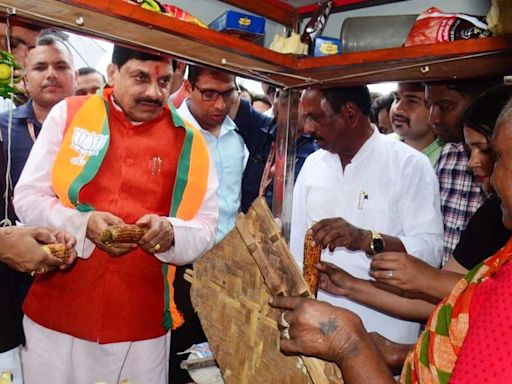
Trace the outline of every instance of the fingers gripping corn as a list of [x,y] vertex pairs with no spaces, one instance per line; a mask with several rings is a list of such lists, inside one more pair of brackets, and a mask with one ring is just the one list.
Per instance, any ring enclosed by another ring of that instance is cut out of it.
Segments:
[[312,235],[309,230],[306,234],[304,244],[304,251],[303,274],[304,278],[314,296],[316,297],[318,288],[319,276],[319,272],[316,267],[316,263],[320,262],[322,248],[318,245],[313,245],[313,239]]
[[54,244],[46,244],[42,246],[45,252],[50,256],[52,256],[57,257],[61,259],[66,263],[69,257],[69,251],[65,244],[60,243],[56,243]]
[[144,235],[149,229],[135,225],[117,225],[106,228],[100,235],[100,239],[104,244],[123,243],[137,243]]

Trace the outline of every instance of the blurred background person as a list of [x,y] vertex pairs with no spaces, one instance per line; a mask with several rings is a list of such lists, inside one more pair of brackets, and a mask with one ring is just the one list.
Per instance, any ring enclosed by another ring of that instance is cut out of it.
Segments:
[[375,124],[378,128],[381,133],[388,134],[393,133],[393,131],[389,114],[390,107],[393,102],[394,98],[392,93],[388,94],[382,95],[375,98],[371,104],[370,117],[371,122]]
[[264,113],[271,109],[273,105],[270,101],[266,95],[258,94],[257,94],[252,97],[252,107],[257,111],[261,113]]
[[82,95],[88,95],[96,93],[97,90],[101,88],[105,85],[106,81],[105,77],[100,72],[95,69],[91,67],[83,67],[78,70],[77,84],[75,92],[75,95],[79,96]]
[[242,85],[238,84],[238,86],[240,90],[240,97],[248,101],[252,106],[253,97],[252,93],[245,87]]
[[[6,51],[10,51],[15,57],[16,62],[24,68],[26,67],[26,59],[30,50],[35,47],[38,38],[43,28],[37,25],[17,22],[16,24],[10,24],[10,29],[4,19],[0,23],[0,49]],[[15,85],[21,92],[13,101],[17,106],[23,104],[29,99],[25,92],[24,80],[23,79]],[[8,99],[0,99],[0,112],[7,111],[12,104]],[[22,76],[22,73],[15,73],[15,76]]]

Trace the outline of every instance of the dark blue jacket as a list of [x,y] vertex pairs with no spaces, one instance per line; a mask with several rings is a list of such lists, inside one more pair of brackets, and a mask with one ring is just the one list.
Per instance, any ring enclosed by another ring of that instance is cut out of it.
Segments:
[[[245,143],[249,152],[249,158],[244,173],[242,181],[242,189],[241,206],[242,212],[246,213],[253,201],[258,197],[260,184],[262,176],[272,143],[275,139],[276,133],[276,120],[260,113],[252,108],[248,101],[241,99],[239,110],[234,120]],[[296,154],[295,177],[296,178],[307,156],[318,148],[314,140],[306,136],[301,136],[297,141]],[[273,183],[270,183],[265,192],[266,201],[271,209],[272,206]]]
[[[27,122],[33,122],[36,138],[40,131],[42,124],[37,121],[32,105],[32,99],[12,111],[12,121],[11,144],[10,153],[11,151],[11,179],[14,187],[15,186],[25,165],[32,147],[33,141],[29,133]],[[5,112],[0,115],[0,128],[3,140],[3,147],[6,159],[7,157],[9,141],[8,130],[9,112]]]

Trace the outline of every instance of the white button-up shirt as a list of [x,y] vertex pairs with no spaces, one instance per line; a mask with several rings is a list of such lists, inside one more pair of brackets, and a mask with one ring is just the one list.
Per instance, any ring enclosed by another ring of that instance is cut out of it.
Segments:
[[[440,264],[442,248],[443,224],[440,209],[439,188],[435,173],[427,157],[419,152],[400,142],[389,138],[375,131],[361,148],[344,170],[338,155],[322,150],[317,151],[308,157],[298,177],[294,191],[291,230],[290,249],[302,268],[304,236],[307,230],[313,223],[326,218],[341,217],[359,228],[369,229],[400,238],[408,253],[436,266]],[[417,323],[399,320],[345,298],[319,291],[318,298],[334,305],[347,308],[358,314],[369,332],[376,331],[396,342],[411,343],[417,339],[419,327]],[[345,248],[337,248],[334,252],[322,251],[322,260],[334,263],[356,277],[369,280],[370,258],[362,251],[350,251]]]

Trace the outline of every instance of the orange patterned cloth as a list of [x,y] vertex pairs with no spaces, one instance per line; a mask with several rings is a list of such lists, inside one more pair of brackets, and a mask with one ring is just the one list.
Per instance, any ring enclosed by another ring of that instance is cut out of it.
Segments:
[[444,384],[449,382],[461,348],[469,328],[469,317],[470,307],[473,295],[479,284],[495,274],[512,256],[512,239],[507,244],[493,256],[487,259],[476,266],[463,278],[458,282],[450,294],[440,302],[430,317],[425,330],[420,337],[415,347],[409,354],[404,365],[400,382],[408,384]]

